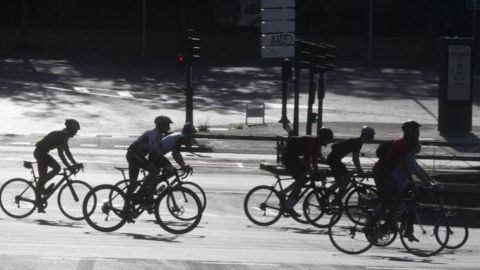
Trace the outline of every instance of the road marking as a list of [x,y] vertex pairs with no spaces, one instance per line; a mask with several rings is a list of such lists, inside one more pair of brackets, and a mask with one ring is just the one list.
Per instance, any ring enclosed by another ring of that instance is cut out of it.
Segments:
[[32,143],[28,142],[13,142],[10,144],[15,145],[29,145]]
[[236,265],[255,266],[269,266],[276,267],[281,266],[281,264],[265,263],[258,263],[240,262],[216,262],[202,261],[201,264],[205,264],[220,265]]
[[49,86],[43,86],[43,88],[47,88],[48,89],[62,91],[67,92],[71,92],[74,90],[64,88]]
[[88,94],[92,93],[85,87],[78,87],[74,86],[73,89],[78,92],[81,93]]
[[244,166],[242,162],[238,162],[237,165],[237,167],[242,168],[244,168]]
[[117,92],[119,96],[131,98],[135,98],[134,97],[131,93],[130,91],[115,91]]
[[80,144],[81,147],[98,147],[98,145],[96,144]]
[[114,148],[120,148],[125,149],[129,147],[130,146],[122,145],[114,145]]
[[370,269],[387,270],[413,270],[411,269],[420,270],[440,270],[442,269],[432,268],[418,268],[414,267],[414,268],[390,267],[378,267],[372,266],[374,267],[366,267],[366,269]]

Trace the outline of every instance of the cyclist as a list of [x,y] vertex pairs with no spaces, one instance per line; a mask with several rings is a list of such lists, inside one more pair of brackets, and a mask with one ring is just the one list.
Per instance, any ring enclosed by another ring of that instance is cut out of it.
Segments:
[[[61,168],[57,161],[49,154],[49,151],[57,148],[58,154],[63,163],[68,169],[73,171],[76,166],[82,166],[75,161],[69,149],[68,140],[76,135],[80,127],[79,122],[73,119],[66,119],[65,123],[65,127],[63,130],[53,131],[36,143],[36,147],[33,153],[34,156],[37,161],[39,177],[37,189],[37,198],[38,212],[44,212],[44,208],[41,202],[41,196],[44,195],[52,190],[54,185],[53,182],[45,191],[45,184],[60,172]],[[72,164],[71,166],[65,157],[65,154]],[[52,170],[48,171],[49,166]]]
[[335,183],[328,189],[332,191],[339,189],[338,193],[333,203],[339,203],[344,196],[349,182],[347,167],[342,163],[342,159],[349,154],[352,153],[352,159],[357,171],[360,176],[364,176],[365,174],[361,166],[359,159],[360,150],[365,142],[371,142],[375,135],[375,131],[372,127],[364,126],[362,127],[360,137],[349,139],[336,143],[331,146],[332,151],[330,153],[327,157],[327,162],[331,168],[331,172],[335,179]]
[[282,157],[282,162],[285,166],[289,174],[293,177],[294,181],[285,191],[292,190],[286,203],[286,212],[291,215],[298,216],[300,215],[293,209],[298,200],[302,187],[308,182],[307,173],[312,176],[317,175],[319,171],[318,166],[318,158],[321,157],[321,146],[325,146],[333,140],[334,136],[332,130],[325,128],[321,128],[319,131],[317,136],[292,136],[287,142]]
[[[193,124],[187,122],[183,127],[182,132],[175,132],[168,135],[161,140],[161,143],[155,145],[153,149],[151,149],[151,159],[156,169],[157,175],[161,168],[163,171],[162,176],[169,178],[169,171],[166,165],[170,163],[165,163],[165,155],[171,152],[174,159],[181,167],[182,170],[191,170],[190,166],[186,164],[180,151],[181,146],[184,145],[191,146],[194,141],[194,135],[196,130]],[[137,194],[140,196],[144,196],[143,201],[147,204],[151,203],[153,199],[153,191],[157,183],[153,178],[146,180],[140,189]]]
[[[155,128],[147,131],[131,144],[127,151],[126,157],[129,168],[129,179],[133,182],[137,181],[140,169],[145,169],[148,173],[145,180],[155,177],[158,173],[158,170],[152,160],[151,153],[156,145],[160,144],[163,137],[167,135],[170,129],[170,124],[174,122],[169,117],[161,115],[154,119]],[[130,189],[127,191],[131,194],[134,190]],[[133,187],[136,185],[131,185],[128,187]]]
[[[373,175],[381,202],[375,213],[373,220],[369,222],[371,224],[384,215],[387,210],[395,210],[398,206],[405,192],[409,182],[415,188],[412,176],[414,173],[424,184],[433,185],[437,184],[418,164],[415,159],[414,155],[420,151],[419,135],[420,135],[419,129],[421,125],[415,121],[408,121],[402,124],[403,137],[399,139],[394,140],[387,151],[385,157],[378,160],[375,164],[372,171]],[[413,226],[409,225],[404,233],[409,241],[418,241],[413,234]]]

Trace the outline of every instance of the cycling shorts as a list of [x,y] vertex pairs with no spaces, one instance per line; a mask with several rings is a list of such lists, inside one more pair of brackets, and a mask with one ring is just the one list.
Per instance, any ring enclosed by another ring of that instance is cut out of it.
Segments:
[[378,195],[380,199],[389,201],[390,200],[398,199],[402,196],[403,192],[402,188],[396,183],[391,175],[390,170],[384,168],[380,168],[383,166],[374,166],[372,171],[374,180],[377,187]]

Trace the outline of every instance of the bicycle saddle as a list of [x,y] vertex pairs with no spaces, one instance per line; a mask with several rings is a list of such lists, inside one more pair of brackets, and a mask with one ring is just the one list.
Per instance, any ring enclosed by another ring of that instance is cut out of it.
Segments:
[[32,169],[32,166],[34,162],[24,161],[23,164],[24,167],[28,169]]

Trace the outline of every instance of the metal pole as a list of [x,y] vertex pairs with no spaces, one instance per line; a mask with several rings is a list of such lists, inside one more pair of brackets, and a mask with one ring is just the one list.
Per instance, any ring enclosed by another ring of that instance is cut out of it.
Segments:
[[282,115],[280,121],[279,119],[279,123],[283,123],[285,124],[290,122],[287,116],[287,102],[288,86],[288,82],[291,78],[291,73],[292,63],[290,59],[286,58],[282,60]]
[[473,47],[473,65],[472,65],[474,72],[476,67],[477,50],[476,23],[476,15],[477,5],[477,1],[474,1],[473,11],[472,28]]
[[191,63],[189,63],[187,67],[186,94],[186,122],[194,123],[193,122],[193,96],[192,77],[192,73],[193,69]]
[[146,52],[146,0],[143,0],[142,3],[142,45],[141,52],[142,58],[145,58]]
[[368,25],[369,29],[368,30],[368,62],[369,64],[372,63],[372,55],[373,37],[373,15],[374,5],[373,0],[369,0],[369,14],[368,19],[369,17]]
[[307,136],[312,134],[312,126],[313,118],[312,120],[313,112],[313,105],[315,101],[315,90],[314,73],[313,69],[309,69],[309,89],[308,104],[307,115],[306,132]]
[[295,74],[294,93],[294,114],[293,131],[293,135],[298,137],[299,133],[299,102],[300,82],[300,69],[299,67],[295,67]]
[[317,134],[318,136],[319,132],[323,125],[323,100],[325,96],[325,74],[326,73],[322,72],[318,75],[317,83],[317,87],[318,91],[317,95],[318,101],[318,106],[317,125]]

